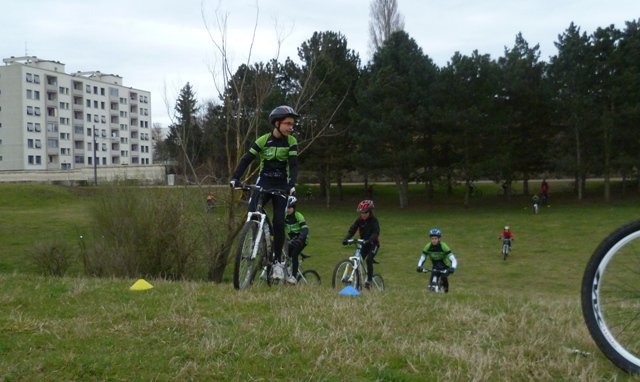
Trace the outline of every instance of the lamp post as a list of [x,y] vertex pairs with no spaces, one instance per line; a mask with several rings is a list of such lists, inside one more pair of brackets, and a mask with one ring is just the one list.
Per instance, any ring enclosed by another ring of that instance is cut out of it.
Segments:
[[96,130],[95,125],[94,123],[92,132],[93,140],[93,157],[94,177],[94,182],[96,186],[98,185],[97,176],[97,166],[96,145]]

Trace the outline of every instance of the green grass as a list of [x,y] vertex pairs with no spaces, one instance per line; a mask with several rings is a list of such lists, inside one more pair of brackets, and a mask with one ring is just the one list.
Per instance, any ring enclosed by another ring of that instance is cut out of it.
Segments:
[[[534,216],[528,208],[528,197],[521,196],[505,203],[491,193],[488,184],[483,200],[473,201],[469,209],[463,208],[459,194],[451,197],[439,192],[433,202],[423,200],[421,187],[411,187],[411,208],[399,210],[393,187],[376,186],[376,213],[382,225],[382,245],[376,272],[383,274],[388,290],[383,293],[366,293],[359,297],[340,296],[329,286],[332,267],[351,252],[339,243],[355,216],[355,205],[362,196],[360,187],[346,188],[344,201],[334,200],[329,210],[319,200],[299,204],[311,228],[310,243],[305,252],[314,255],[303,266],[319,270],[324,286],[313,289],[285,288],[259,288],[238,292],[228,283],[150,281],[155,288],[140,293],[128,290],[135,280],[70,277],[48,278],[35,275],[23,251],[35,237],[73,237],[78,226],[87,226],[90,196],[79,196],[69,190],[51,187],[50,201],[26,202],[35,193],[22,189],[17,196],[7,188],[35,186],[6,186],[1,210],[5,218],[0,235],[0,381],[64,380],[69,381],[103,380],[120,381],[144,380],[319,381],[436,381],[440,380],[463,381],[566,381],[639,380],[622,373],[601,354],[589,336],[580,311],[579,286],[586,261],[601,239],[616,227],[639,216],[637,197],[604,204],[591,194],[584,202],[575,202],[570,196],[553,194],[560,186],[552,183],[552,205]],[[438,226],[459,260],[459,270],[451,278],[451,292],[445,296],[426,293],[427,276],[414,271],[429,228]],[[512,256],[506,262],[501,259],[498,233],[508,223],[516,234]]]

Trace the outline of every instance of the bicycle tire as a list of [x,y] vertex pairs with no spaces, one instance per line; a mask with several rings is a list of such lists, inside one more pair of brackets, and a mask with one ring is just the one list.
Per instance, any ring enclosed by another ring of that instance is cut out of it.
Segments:
[[359,272],[353,272],[353,264],[351,260],[345,259],[337,263],[332,274],[332,288],[342,288],[350,285],[357,289],[357,288],[360,283],[360,277]]
[[379,274],[374,274],[372,278],[372,286],[371,290],[385,291],[385,286],[383,277]]
[[581,286],[581,299],[583,316],[588,329],[597,346],[617,367],[631,374],[640,374],[640,317],[638,313],[640,302],[640,281],[637,274],[640,263],[640,220],[625,225],[614,231],[601,242],[592,255],[585,269]]
[[253,221],[247,221],[241,230],[239,236],[239,240],[234,263],[233,285],[236,290],[245,289],[251,285],[258,269],[261,268],[263,258],[266,251],[266,245],[263,238],[260,243],[258,248],[258,252],[255,258],[251,260],[251,254],[255,239],[258,234],[258,223]]
[[297,280],[299,285],[301,285],[316,286],[321,285],[321,279],[319,273],[314,270],[306,270],[302,272],[302,275],[299,274]]
[[506,260],[509,254],[509,246],[505,244],[503,244],[503,260]]

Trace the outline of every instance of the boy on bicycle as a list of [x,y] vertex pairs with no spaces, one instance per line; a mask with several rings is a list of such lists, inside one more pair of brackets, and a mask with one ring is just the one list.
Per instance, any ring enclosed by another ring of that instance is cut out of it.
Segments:
[[448,245],[441,240],[442,233],[439,229],[434,228],[429,231],[430,242],[424,247],[418,263],[417,272],[423,273],[423,264],[427,258],[431,260],[432,264],[432,269],[438,271],[447,271],[440,276],[443,283],[445,293],[447,293],[449,288],[448,278],[447,276],[454,273],[457,266],[457,260]]
[[374,203],[372,200],[363,200],[358,204],[357,211],[359,215],[349,229],[347,234],[343,240],[343,245],[347,245],[349,239],[351,239],[357,231],[361,239],[365,241],[361,248],[361,255],[366,262],[367,270],[367,279],[365,283],[365,288],[369,289],[372,282],[374,258],[379,248],[379,240],[380,228],[378,219],[373,215]]
[[498,239],[509,239],[509,247],[511,247],[511,241],[514,240],[514,235],[509,226],[504,226],[504,228],[502,232],[500,234]]
[[[230,180],[230,187],[235,188],[241,185],[240,179],[252,161],[257,157],[260,161],[259,166],[260,172],[255,184],[265,189],[278,189],[291,195],[295,193],[295,186],[298,174],[297,161],[297,140],[292,134],[298,115],[293,108],[283,105],[272,110],[269,116],[269,121],[272,127],[272,131],[259,137],[241,159]],[[284,266],[282,260],[282,251],[285,236],[284,227],[287,200],[264,192],[263,199],[264,204],[272,200],[273,210],[273,220],[274,252],[272,278],[281,281],[284,277]],[[248,208],[250,212],[256,211],[260,191],[254,191],[249,200]]]
[[289,237],[288,253],[292,260],[292,272],[287,278],[287,283],[296,284],[299,265],[299,255],[308,243],[308,236],[309,230],[304,217],[301,213],[296,210],[297,198],[294,196],[289,196],[287,204],[287,214],[285,218],[285,231]]

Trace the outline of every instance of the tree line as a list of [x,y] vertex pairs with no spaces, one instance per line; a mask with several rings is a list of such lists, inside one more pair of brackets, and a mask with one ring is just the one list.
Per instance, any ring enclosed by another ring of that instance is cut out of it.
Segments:
[[189,181],[226,183],[239,158],[254,140],[269,129],[267,117],[272,108],[287,103],[302,115],[295,130],[299,142],[300,167],[310,181],[320,183],[328,206],[330,202],[329,188],[332,183],[340,185],[347,174],[364,179],[384,177],[397,183],[400,207],[408,206],[408,183],[414,181],[425,183],[427,197],[431,196],[435,185],[486,179],[504,184],[508,196],[512,182],[522,181],[526,193],[529,180],[538,177],[568,176],[575,179],[577,197],[582,199],[584,184],[589,177],[604,177],[604,199],[610,199],[610,178],[615,176],[636,187],[640,186],[640,33],[638,21],[627,21],[623,30],[611,25],[587,34],[572,22],[555,43],[558,52],[546,62],[540,59],[539,45],[531,46],[519,32],[514,44],[496,59],[475,50],[468,56],[456,52],[445,66],[439,68],[404,30],[393,31],[377,49],[368,63],[362,64],[358,54],[348,47],[347,40],[340,32],[316,32],[298,48],[298,63],[290,59],[241,65],[230,72],[218,99],[199,104],[192,86],[188,82],[181,90],[174,109],[174,120],[165,139],[156,142],[156,159],[174,162],[175,171]]

